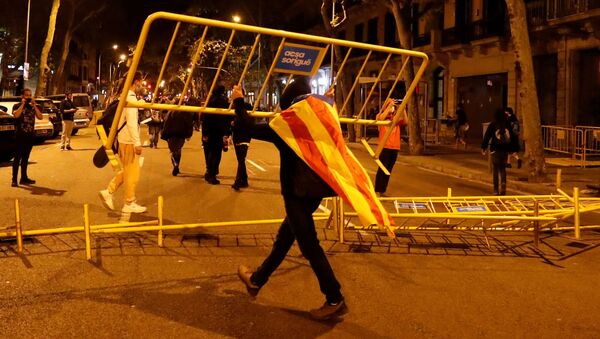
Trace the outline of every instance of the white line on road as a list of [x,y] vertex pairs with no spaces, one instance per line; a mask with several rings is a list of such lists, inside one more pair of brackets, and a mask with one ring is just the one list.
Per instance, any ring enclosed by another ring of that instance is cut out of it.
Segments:
[[262,167],[256,163],[249,159],[246,159],[246,161],[247,161],[252,165],[258,169],[264,172],[266,172],[266,170]]

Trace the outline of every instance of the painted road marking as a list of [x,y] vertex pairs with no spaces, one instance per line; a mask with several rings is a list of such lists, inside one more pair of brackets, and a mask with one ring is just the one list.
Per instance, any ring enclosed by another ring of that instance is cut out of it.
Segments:
[[246,159],[246,161],[247,161],[252,165],[258,169],[264,172],[266,172],[266,170],[262,167],[256,163],[249,159]]

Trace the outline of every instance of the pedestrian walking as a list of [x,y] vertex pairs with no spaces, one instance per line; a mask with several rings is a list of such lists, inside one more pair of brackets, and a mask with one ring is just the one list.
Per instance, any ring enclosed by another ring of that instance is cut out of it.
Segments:
[[68,150],[72,150],[70,143],[71,141],[71,136],[73,128],[74,120],[74,115],[77,109],[72,100],[72,93],[68,92],[67,91],[65,99],[61,101],[60,108],[60,112],[62,119],[62,131],[60,147],[61,151]]
[[[378,169],[375,181],[375,192],[382,196],[385,194],[394,165],[395,165],[401,145],[401,126],[407,122],[406,111],[401,112],[397,112],[397,103],[392,99],[388,99],[381,112],[376,115],[376,120],[381,121],[386,120],[390,121],[394,119],[395,114],[402,114],[402,116],[397,124],[392,131],[379,156],[379,160],[388,171],[390,175],[386,175],[381,168]],[[389,128],[388,126],[378,126],[379,138],[380,144]]]
[[[231,125],[232,117],[219,114],[202,114],[200,119],[202,123],[202,139],[206,165],[205,181],[213,185],[221,184],[217,177],[222,156],[222,152],[228,152],[228,140],[231,134]],[[227,100],[225,86],[219,85],[214,90],[207,107],[216,108],[229,108],[229,101]]]
[[160,138],[160,134],[163,126],[163,116],[161,111],[152,109],[151,112],[150,121],[148,122],[148,126],[150,141],[149,148],[157,148],[158,142]]
[[[238,268],[238,276],[246,286],[248,293],[253,296],[257,294],[284,259],[296,239],[303,255],[309,262],[319,282],[321,291],[326,297],[326,301],[323,306],[310,312],[311,316],[317,319],[325,319],[339,315],[347,310],[341,290],[341,286],[336,277],[318,240],[312,215],[319,205],[323,197],[335,195],[334,191],[302,160],[296,154],[268,124],[255,124],[247,112],[241,89],[237,85],[233,91],[232,97],[234,101],[236,114],[238,118],[238,128],[244,128],[250,131],[251,137],[273,143],[279,150],[281,159],[280,176],[282,193],[284,201],[286,216],[278,231],[271,253],[254,272],[247,267],[242,265]],[[280,106],[284,111],[292,104],[293,100],[303,95],[310,93],[310,84],[306,81],[297,79],[289,85],[281,96]]]
[[[237,167],[236,177],[232,187],[234,190],[239,191],[240,189],[249,187],[248,180],[247,170],[245,162],[251,139],[250,132],[243,128],[243,122],[240,121],[240,117],[236,116],[232,123],[232,137],[238,166]],[[245,103],[247,111],[253,107],[247,103]]]
[[[146,207],[142,206],[137,203],[135,193],[140,174],[140,159],[142,152],[138,114],[138,108],[129,107],[123,108],[117,127],[124,126],[117,135],[118,145],[118,153],[122,164],[122,168],[110,182],[107,188],[99,192],[100,197],[105,207],[114,211],[113,195],[120,186],[124,184],[124,205],[121,212],[128,213],[142,213],[146,211]],[[138,102],[136,92],[142,91],[143,87],[142,83],[143,77],[140,72],[136,72],[133,78],[133,83],[127,94],[127,101]],[[119,87],[118,93],[123,90]]]
[[495,112],[493,121],[488,126],[485,133],[481,147],[484,156],[489,147],[492,159],[494,195],[506,195],[506,167],[508,160],[508,154],[519,151],[518,141],[511,128],[506,116],[504,109],[499,109]]
[[[171,111],[167,113],[164,121],[164,125],[162,133],[162,139],[167,141],[171,156],[171,161],[173,166],[172,173],[173,176],[177,176],[180,172],[180,168],[182,149],[185,143],[186,139],[191,138],[193,133],[194,117],[197,113],[181,111]],[[199,101],[194,98],[188,100],[187,105],[195,106],[199,106]]]
[[13,114],[16,119],[16,131],[15,140],[16,144],[12,170],[12,187],[18,187],[17,181],[19,166],[21,169],[21,175],[19,184],[26,185],[35,184],[36,181],[30,178],[27,171],[29,158],[35,139],[35,119],[43,119],[43,116],[38,106],[32,98],[32,92],[29,88],[25,88],[22,93],[21,104],[16,104],[13,108]]
[[[519,145],[519,149],[521,148],[520,131],[520,124],[518,119],[516,115],[511,107],[508,107],[504,110],[511,129],[516,139],[515,142]],[[509,161],[506,168],[512,168],[510,159],[513,158],[517,161],[517,168],[522,168],[522,160],[519,155],[519,151],[511,153],[509,157]]]
[[468,123],[468,120],[466,112],[464,110],[462,103],[459,103],[457,106],[455,118],[455,129],[456,147],[458,148],[459,144],[464,146],[466,149],[466,134],[470,127]]

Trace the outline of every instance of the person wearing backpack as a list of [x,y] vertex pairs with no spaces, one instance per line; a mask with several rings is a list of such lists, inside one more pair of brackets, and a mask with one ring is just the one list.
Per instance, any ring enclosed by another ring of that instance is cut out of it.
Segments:
[[[122,112],[119,122],[117,125],[119,129],[117,133],[118,147],[118,154],[122,164],[122,168],[110,182],[107,188],[99,192],[100,198],[104,206],[114,211],[113,194],[120,186],[124,184],[124,205],[121,212],[128,213],[142,213],[146,211],[146,207],[137,204],[135,193],[136,187],[139,180],[140,170],[140,156],[142,152],[140,137],[138,117],[138,109],[131,107],[125,107]],[[141,90],[143,77],[140,72],[136,72],[133,78],[133,83],[127,94],[127,101],[137,101],[136,91]],[[122,86],[120,86],[119,93],[122,91]]]
[[[167,141],[171,156],[171,161],[173,166],[172,173],[173,176],[177,176],[180,172],[179,168],[181,160],[182,149],[186,140],[192,137],[193,133],[194,117],[198,115],[192,112],[180,111],[169,111],[166,115],[164,121],[164,126],[162,132],[162,139]],[[189,106],[200,106],[200,101],[192,96],[185,104]]]
[[492,158],[494,195],[506,195],[506,169],[508,161],[508,157],[510,153],[518,152],[519,148],[518,141],[505,114],[504,109],[501,108],[495,111],[493,122],[489,124],[486,130],[481,147],[483,155],[489,148]]

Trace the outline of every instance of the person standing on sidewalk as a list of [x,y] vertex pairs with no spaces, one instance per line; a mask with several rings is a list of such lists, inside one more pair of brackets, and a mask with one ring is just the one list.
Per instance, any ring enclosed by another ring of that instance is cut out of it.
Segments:
[[[383,165],[388,171],[390,175],[386,175],[381,168],[378,169],[375,180],[375,192],[382,197],[386,192],[392,170],[397,159],[401,144],[401,126],[405,124],[407,119],[405,110],[401,119],[394,128],[383,149],[379,157],[379,159]],[[397,106],[393,99],[389,99],[384,105],[383,110],[376,115],[376,120],[381,121],[386,120],[391,121],[396,113]],[[389,128],[388,126],[378,126],[379,136],[379,142],[381,143],[385,134]]]
[[[124,196],[124,205],[121,212],[128,213],[142,213],[146,211],[146,207],[137,204],[135,193],[140,174],[140,157],[142,153],[142,148],[140,138],[140,131],[138,119],[138,109],[133,107],[127,107],[123,109],[119,122],[117,126],[126,126],[117,134],[118,146],[118,153],[122,164],[122,168],[110,182],[107,189],[99,191],[99,194],[104,206],[111,210],[114,210],[113,197],[114,192],[123,184],[125,185]],[[138,101],[136,93],[143,89],[142,83],[143,77],[140,72],[136,72],[133,78],[133,83],[127,94],[127,101]],[[122,92],[122,86],[117,92]]]
[[73,128],[74,120],[74,113],[78,110],[75,106],[72,101],[72,94],[67,91],[65,99],[61,102],[60,107],[60,113],[62,117],[62,131],[60,147],[61,151],[68,150],[72,150],[70,144],[71,136]]
[[35,119],[43,119],[43,115],[37,105],[32,99],[32,93],[29,88],[25,88],[22,95],[21,104],[16,104],[15,107],[19,106],[13,113],[16,120],[16,127],[15,152],[12,169],[12,187],[18,187],[17,180],[19,167],[21,167],[21,178],[19,183],[23,185],[35,184],[35,181],[28,177],[27,171],[29,158],[35,139],[34,133],[35,129]]
[[[326,301],[321,308],[310,311],[312,317],[319,320],[327,319],[343,314],[347,309],[341,290],[341,286],[336,277],[318,240],[312,215],[324,197],[336,195],[331,187],[320,178],[294,151],[275,131],[269,124],[255,124],[254,120],[247,112],[241,88],[235,85],[232,94],[239,128],[248,131],[253,138],[273,143],[279,150],[281,160],[280,177],[282,194],[284,201],[286,216],[279,229],[270,254],[254,272],[246,266],[240,265],[238,269],[238,276],[245,285],[248,292],[251,296],[256,296],[261,288],[265,285],[272,274],[279,266],[285,258],[292,245],[296,240],[303,255],[309,262],[318,280],[321,291],[326,297]],[[310,83],[305,79],[295,79],[282,93],[280,104],[283,111],[289,108],[295,99],[311,92]]]
[[514,134],[507,119],[504,109],[496,109],[493,120],[488,126],[485,133],[481,147],[483,155],[489,148],[492,158],[494,195],[506,195],[506,168],[508,160],[508,154],[519,151],[518,140]]
[[[206,165],[205,181],[213,185],[221,184],[217,177],[222,156],[222,152],[228,150],[228,141],[231,134],[231,124],[232,118],[228,116],[219,114],[201,114],[202,128],[202,139],[205,157]],[[207,107],[216,108],[229,108],[229,102],[226,96],[225,86],[219,85],[214,90]]]

